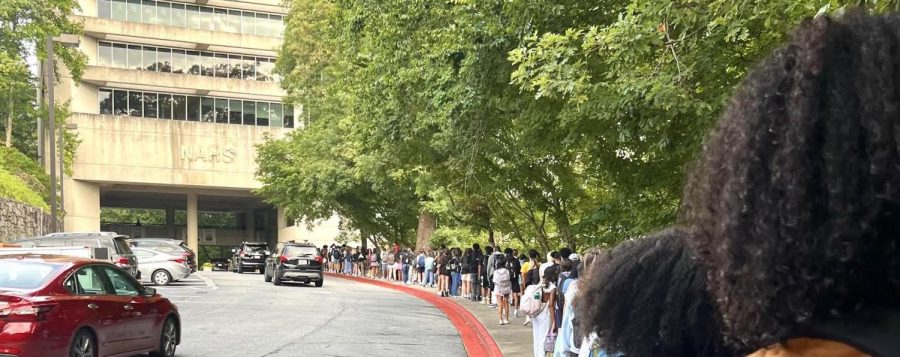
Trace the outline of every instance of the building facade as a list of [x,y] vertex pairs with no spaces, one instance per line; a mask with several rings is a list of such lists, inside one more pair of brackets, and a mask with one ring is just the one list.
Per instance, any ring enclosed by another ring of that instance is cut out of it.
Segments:
[[[63,73],[55,91],[58,104],[70,100],[69,130],[75,130],[80,140],[71,176],[64,177],[64,230],[69,231],[112,230],[133,236],[182,238],[195,250],[201,245],[232,246],[244,241],[269,241],[306,240],[322,244],[331,243],[339,232],[336,217],[311,230],[292,224],[277,207],[270,206],[252,193],[261,185],[254,179],[256,146],[268,137],[280,138],[295,128],[302,109],[281,101],[285,94],[274,71],[276,51],[282,41],[286,11],[277,0],[188,0],[166,1],[140,0],[79,0],[81,10],[73,16],[84,25],[79,47],[89,60],[82,80],[77,83]],[[148,225],[137,222],[101,222],[100,210],[106,207],[152,209],[165,211],[165,224]],[[203,227],[198,221],[205,211],[233,215],[233,224],[223,227]]]

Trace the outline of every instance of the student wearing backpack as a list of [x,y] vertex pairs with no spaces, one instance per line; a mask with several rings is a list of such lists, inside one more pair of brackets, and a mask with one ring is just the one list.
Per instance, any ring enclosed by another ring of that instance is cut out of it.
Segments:
[[860,10],[837,17],[819,16],[803,21],[787,42],[749,74],[707,140],[698,165],[688,180],[682,213],[701,260],[710,268],[710,288],[722,313],[728,340],[742,347],[759,350],[752,357],[789,356],[897,356],[900,351],[900,165],[900,87],[898,58],[900,18],[897,14],[873,16]]
[[424,285],[425,279],[425,271],[426,255],[423,249],[416,258],[416,270],[418,277],[418,281],[420,285]]
[[515,254],[514,250],[510,248],[506,248],[504,251],[503,261],[502,265],[508,270],[511,280],[511,292],[508,301],[509,305],[513,307],[513,316],[518,317],[518,311],[519,299],[521,292],[521,287],[519,282],[521,265]]
[[493,253],[493,247],[489,246],[485,246],[485,254],[481,260],[480,271],[481,289],[482,303],[489,306],[491,298],[493,285],[490,281],[488,273],[488,263],[489,257],[491,257]]
[[501,255],[496,258],[496,263],[499,267],[493,271],[492,279],[494,284],[494,294],[497,298],[498,304],[498,313],[501,326],[509,324],[509,314],[510,308],[509,301],[512,290],[511,276],[509,269],[507,269],[505,257]]
[[471,287],[471,265],[472,257],[473,253],[471,248],[466,248],[462,255],[460,264],[461,264],[460,272],[461,278],[461,296],[469,301],[472,298],[470,289]]
[[450,250],[451,252],[451,257],[449,263],[449,269],[451,274],[450,281],[450,295],[454,297],[459,297],[459,289],[461,281],[460,273],[461,263],[461,252],[459,248],[454,247]]
[[425,279],[422,284],[424,286],[435,288],[435,267],[436,269],[435,263],[434,252],[430,252],[426,254],[425,263]]
[[470,290],[473,296],[473,301],[481,301],[482,294],[481,285],[481,275],[482,277],[481,271],[483,264],[483,253],[478,243],[474,243],[472,246],[473,256],[471,263],[471,270],[472,280],[470,283]]
[[[529,249],[529,258],[523,266],[522,268],[523,284],[524,287],[522,295],[522,298],[529,296],[527,290],[529,286],[540,284],[540,278],[538,274],[540,263],[539,258],[540,254],[534,249]],[[527,326],[531,321],[531,316],[526,313],[525,315],[526,319],[522,324]],[[523,299],[520,299],[519,304],[521,307]]]

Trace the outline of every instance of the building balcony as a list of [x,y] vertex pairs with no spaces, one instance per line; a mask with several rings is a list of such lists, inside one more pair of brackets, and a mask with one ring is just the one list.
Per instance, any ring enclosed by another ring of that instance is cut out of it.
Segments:
[[281,38],[266,36],[260,36],[226,32],[201,30],[188,28],[113,20],[95,17],[75,16],[76,21],[82,22],[84,33],[89,36],[100,39],[171,46],[199,50],[217,50],[248,54],[268,56],[275,56],[282,42]]
[[103,87],[112,87],[128,89],[167,91],[196,95],[210,95],[244,99],[279,101],[286,95],[284,91],[277,82],[270,82],[202,76],[187,74],[178,74],[96,66],[87,66],[81,81]]

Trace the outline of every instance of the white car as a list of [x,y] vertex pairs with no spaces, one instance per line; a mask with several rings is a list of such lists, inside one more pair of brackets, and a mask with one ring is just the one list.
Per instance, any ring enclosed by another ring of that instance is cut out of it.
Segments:
[[173,282],[186,278],[193,272],[184,256],[171,254],[144,248],[131,248],[138,260],[138,269],[143,277],[142,282],[149,282],[156,285],[168,285]]

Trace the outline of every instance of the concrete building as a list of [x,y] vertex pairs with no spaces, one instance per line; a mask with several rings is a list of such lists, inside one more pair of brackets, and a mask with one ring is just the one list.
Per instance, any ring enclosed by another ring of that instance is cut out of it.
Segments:
[[[267,136],[280,138],[297,126],[297,117],[303,110],[281,102],[285,94],[273,72],[276,50],[281,43],[286,9],[280,6],[280,0],[184,0],[164,1],[142,0],[78,0],[81,10],[72,16],[83,23],[84,31],[79,47],[88,56],[88,66],[79,84],[62,72],[62,81],[55,87],[58,104],[70,100],[69,130],[75,130],[81,141],[74,164],[74,174],[64,179],[65,231],[111,230],[134,236],[183,238],[195,249],[200,245],[228,247],[247,241],[307,240],[320,244],[331,243],[338,234],[338,219],[330,219],[311,231],[290,222],[277,207],[270,206],[252,193],[261,184],[254,179],[256,147]],[[151,226],[137,222],[101,222],[100,209],[109,207],[165,210],[165,224]],[[233,215],[233,224],[206,228],[197,223],[203,212]]]

